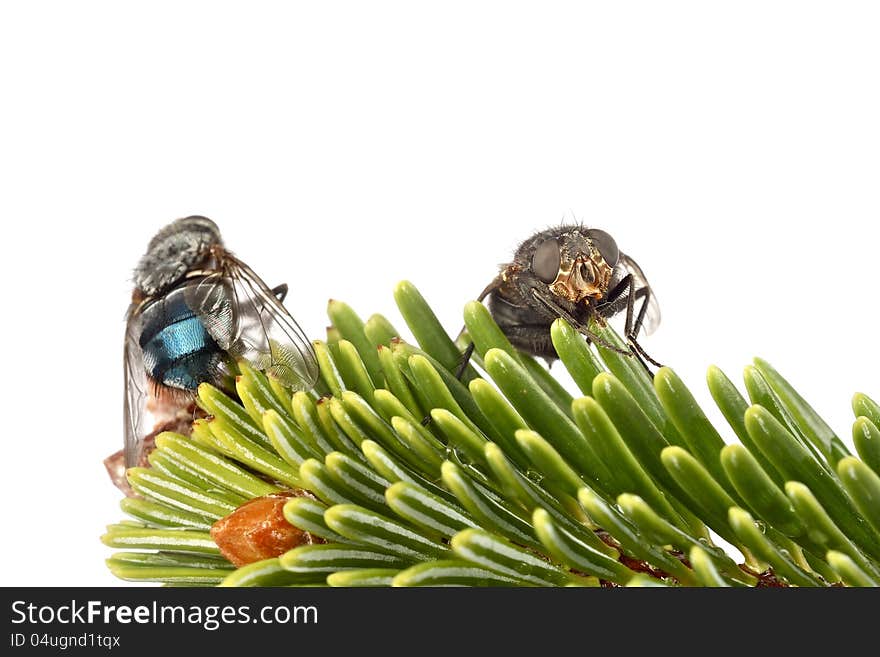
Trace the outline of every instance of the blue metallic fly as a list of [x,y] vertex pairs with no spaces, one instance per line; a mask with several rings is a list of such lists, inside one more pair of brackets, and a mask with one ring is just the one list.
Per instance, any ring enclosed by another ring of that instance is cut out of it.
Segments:
[[235,361],[240,359],[274,377],[291,389],[307,390],[313,388],[318,376],[318,366],[313,348],[301,329],[281,303],[287,289],[285,285],[271,290],[250,268],[225,248],[216,224],[206,217],[193,216],[175,220],[154,236],[135,270],[132,302],[128,310],[124,354],[125,394],[125,466],[130,467],[141,462],[145,434],[144,415],[147,398],[179,398],[191,401],[198,384],[206,382],[228,389]]

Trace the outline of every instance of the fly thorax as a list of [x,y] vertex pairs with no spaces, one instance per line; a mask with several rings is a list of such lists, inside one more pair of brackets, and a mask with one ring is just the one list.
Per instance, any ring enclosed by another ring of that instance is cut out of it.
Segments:
[[161,230],[151,241],[146,252],[134,270],[134,285],[148,297],[158,295],[172,287],[191,270],[203,266],[217,247],[222,245],[219,230],[211,220],[203,217],[189,217],[173,222]]

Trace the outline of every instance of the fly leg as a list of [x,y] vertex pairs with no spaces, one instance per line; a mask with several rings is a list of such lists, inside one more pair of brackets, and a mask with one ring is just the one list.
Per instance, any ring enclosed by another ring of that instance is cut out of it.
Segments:
[[659,369],[664,366],[652,358],[638,342],[637,336],[641,328],[650,298],[651,293],[650,288],[644,287],[639,290],[635,295],[628,295],[630,299],[627,306],[627,321],[632,325],[632,316],[634,305],[635,297],[641,293],[642,299],[642,303],[634,327],[630,326],[626,336],[628,341],[636,350],[640,356],[639,360],[653,378],[653,374],[642,359],[643,358]]
[[471,341],[462,354],[461,359],[455,373],[455,378],[460,381],[467,367],[475,349],[475,343]]
[[[649,356],[638,341],[637,336],[641,329],[651,296],[651,289],[646,286],[635,290],[635,282],[632,276],[628,273],[606,297],[608,301],[598,308],[602,314],[609,317],[626,308],[625,327],[625,336],[635,355],[648,372],[653,378],[653,374],[645,361],[649,362],[659,368],[664,366]],[[637,316],[635,312],[635,303],[638,300],[642,300]]]
[[544,305],[557,316],[563,318],[579,332],[584,335],[592,342],[624,355],[633,356],[632,349],[624,349],[606,340],[589,329],[588,327],[578,320],[562,307],[541,295],[538,291],[533,289],[532,292],[533,297]]

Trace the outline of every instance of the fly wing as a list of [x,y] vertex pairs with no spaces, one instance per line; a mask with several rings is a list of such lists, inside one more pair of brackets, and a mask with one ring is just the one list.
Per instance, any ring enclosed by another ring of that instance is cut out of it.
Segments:
[[144,426],[145,405],[147,396],[147,383],[142,351],[136,337],[138,320],[129,311],[124,344],[124,385],[125,389],[124,400],[124,458],[126,468],[138,465],[142,457],[143,440],[145,435]]
[[222,262],[222,273],[209,276],[197,283],[188,298],[208,331],[221,347],[236,359],[243,359],[251,366],[277,378],[282,384],[294,389],[307,390],[313,387],[318,377],[318,364],[312,345],[294,319],[268,287],[245,263],[227,253]]
[[[622,253],[619,255],[619,264],[632,276],[636,290],[647,288],[650,292],[642,325],[641,330],[645,335],[649,335],[653,333],[659,325],[661,318],[660,308],[655,294],[639,265],[630,257]],[[639,312],[641,305],[641,301],[637,300],[635,303],[635,311]]]
[[238,314],[236,310],[236,299],[232,280],[222,272],[215,272],[204,277],[188,281],[184,288],[184,297],[188,306],[195,312],[209,334],[223,351],[229,352],[236,338],[238,327]]

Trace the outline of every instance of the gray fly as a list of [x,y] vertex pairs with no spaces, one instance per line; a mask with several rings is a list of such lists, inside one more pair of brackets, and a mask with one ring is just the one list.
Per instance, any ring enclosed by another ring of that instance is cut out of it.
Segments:
[[[500,272],[478,297],[481,302],[488,296],[488,306],[493,317],[513,345],[523,351],[552,361],[558,357],[551,340],[550,328],[553,321],[562,317],[591,341],[615,351],[642,358],[659,367],[637,342],[640,333],[647,335],[653,332],[660,322],[660,312],[656,297],[641,268],[632,258],[620,251],[614,239],[606,231],[577,225],[564,225],[536,233],[520,245],[514,254],[512,262],[502,265]],[[589,328],[591,319],[602,321],[625,311],[625,335],[631,349],[622,349],[608,342]],[[470,344],[459,372],[463,371],[474,345]]]

